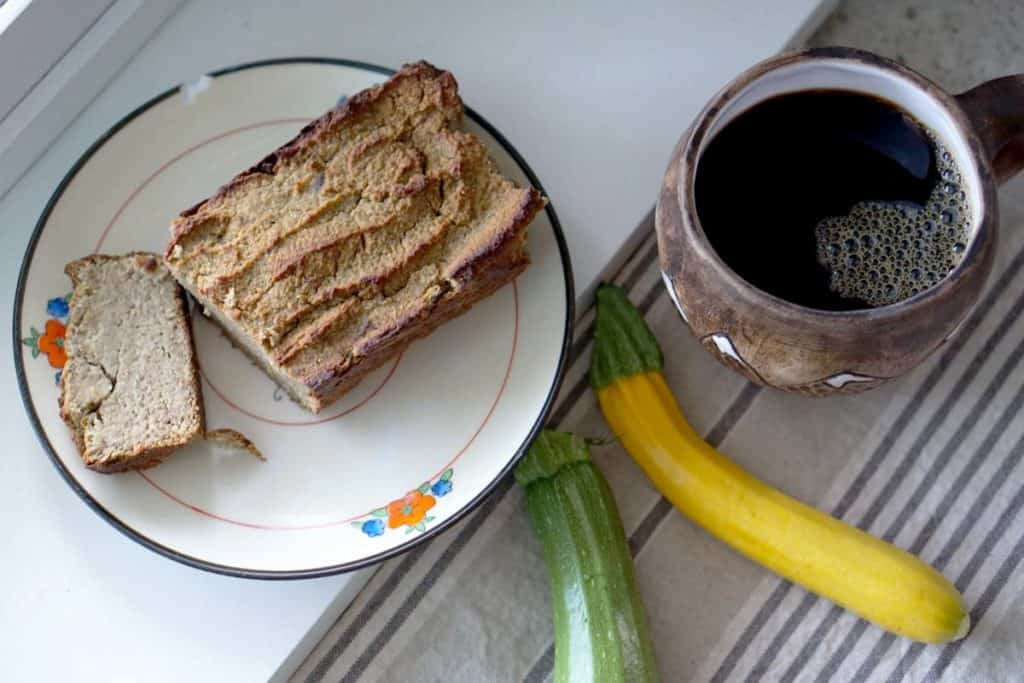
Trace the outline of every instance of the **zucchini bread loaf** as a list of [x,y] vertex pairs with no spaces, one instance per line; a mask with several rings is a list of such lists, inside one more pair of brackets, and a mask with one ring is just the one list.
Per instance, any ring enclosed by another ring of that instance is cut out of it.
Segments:
[[74,261],[65,267],[74,287],[69,304],[69,318],[64,342],[67,359],[61,378],[60,413],[70,429],[86,466],[104,473],[155,466],[172,451],[204,433],[203,405],[185,295],[156,254],[135,253],[122,256],[95,255]]
[[184,212],[174,221],[165,259],[173,274],[233,340],[299,403],[315,413],[355,385],[362,376],[401,352],[412,340],[424,336],[512,280],[530,263],[525,248],[527,226],[546,201],[534,188],[518,188],[499,173],[479,139],[457,129],[464,111],[453,75],[422,62],[407,66],[382,85],[357,94],[301,130],[298,136],[228,183],[212,197]]

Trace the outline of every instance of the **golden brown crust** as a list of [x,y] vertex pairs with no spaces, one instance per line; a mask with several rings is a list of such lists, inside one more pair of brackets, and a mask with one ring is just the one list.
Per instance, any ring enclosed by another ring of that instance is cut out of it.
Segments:
[[136,450],[118,457],[97,462],[86,462],[86,467],[94,471],[106,474],[110,474],[136,470],[148,469],[159,465],[174,451],[190,443],[191,439],[173,445]]
[[[210,197],[181,212],[180,219],[187,219],[195,216],[204,205],[229,195],[242,185],[261,175],[274,175],[281,161],[294,156],[304,149],[315,145],[329,131],[342,126],[365,111],[389,92],[398,88],[403,81],[425,78],[442,80],[442,95],[458,101],[457,84],[451,73],[442,71],[425,61],[406,65],[391,78],[379,86],[361,91],[346,100],[322,116],[303,127],[294,138],[266,156],[247,170],[239,174]],[[167,246],[166,255],[169,255],[182,236],[191,231],[196,225],[196,221],[178,220],[173,225],[172,239]]]

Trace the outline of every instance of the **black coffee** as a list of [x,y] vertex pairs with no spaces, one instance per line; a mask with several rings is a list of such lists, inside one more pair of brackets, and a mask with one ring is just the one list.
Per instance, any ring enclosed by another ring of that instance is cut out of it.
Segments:
[[817,309],[848,310],[884,305],[903,300],[937,283],[959,262],[967,242],[971,216],[959,169],[948,152],[925,127],[889,101],[841,90],[815,90],[782,95],[759,103],[726,125],[708,144],[698,165],[695,188],[697,215],[713,248],[739,275],[758,288],[792,302]]

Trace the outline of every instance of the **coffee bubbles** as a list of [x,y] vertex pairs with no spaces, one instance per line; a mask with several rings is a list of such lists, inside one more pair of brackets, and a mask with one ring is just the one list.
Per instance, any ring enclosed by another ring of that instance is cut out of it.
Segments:
[[873,307],[891,304],[910,297],[937,284],[959,263],[967,244],[972,215],[962,183],[962,175],[948,151],[934,138],[939,179],[924,206],[905,202],[866,201],[855,204],[847,214],[822,220],[815,228],[818,262],[830,272],[830,288],[842,297],[861,300]]

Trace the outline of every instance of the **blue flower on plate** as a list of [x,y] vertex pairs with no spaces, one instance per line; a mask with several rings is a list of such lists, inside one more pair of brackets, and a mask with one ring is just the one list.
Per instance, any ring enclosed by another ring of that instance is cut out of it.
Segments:
[[55,374],[55,384],[59,386],[61,382],[62,372],[63,371],[57,371]]
[[367,536],[374,537],[383,535],[385,528],[384,520],[379,518],[373,518],[363,522],[360,528]]
[[431,491],[435,496],[440,497],[447,495],[452,489],[452,485],[450,479],[440,479],[431,486]]
[[51,317],[58,318],[63,318],[67,316],[69,309],[68,303],[64,298],[58,297],[47,300],[47,312]]

